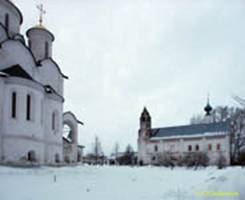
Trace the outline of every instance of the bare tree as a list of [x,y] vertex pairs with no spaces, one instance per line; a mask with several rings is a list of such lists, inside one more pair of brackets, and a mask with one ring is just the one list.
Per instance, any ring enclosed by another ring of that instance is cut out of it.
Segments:
[[237,109],[234,116],[232,118],[231,123],[231,127],[230,148],[231,146],[230,153],[231,161],[233,164],[238,162],[239,158],[241,155],[241,154],[245,149],[245,109],[241,109],[237,108]]
[[209,159],[206,152],[188,152],[187,154],[186,152],[182,158],[181,162],[182,162],[181,164],[188,167],[195,167],[196,170],[199,167],[206,167],[208,165]]
[[[225,106],[218,106],[213,110],[212,114],[213,118],[213,122],[222,122],[229,121],[230,123],[230,152],[231,164],[234,164],[239,163],[241,153],[245,152],[245,108],[237,108]],[[190,123],[193,124],[203,123],[204,118],[199,115],[196,115],[191,118]],[[245,106],[245,100],[242,100],[244,99],[238,97],[234,97],[234,98],[241,106]]]
[[199,114],[195,115],[193,115],[190,120],[190,124],[198,124],[202,123],[204,119],[203,115]]
[[126,154],[130,154],[134,152],[133,148],[129,143],[126,148],[125,154],[126,152]]
[[219,170],[220,169],[221,169],[225,167],[226,165],[226,159],[222,153],[220,151],[220,153],[216,162],[216,164]]
[[231,162],[235,164],[237,163],[239,164],[243,164],[244,158],[242,157],[245,157],[245,99],[242,98],[238,96],[234,96],[233,99],[238,103],[239,103],[242,108],[237,108],[234,115],[233,119],[231,123],[231,152],[230,150],[231,156]]
[[95,139],[93,147],[93,153],[95,157],[96,163],[97,164],[98,162],[98,158],[101,156],[103,156],[103,152],[100,140],[98,136],[95,136]]
[[[213,119],[212,121],[215,122],[223,122],[228,120],[234,116],[236,111],[237,110],[233,107],[223,106],[218,106],[212,111],[211,115]],[[205,116],[201,114],[197,114],[197,115],[192,116],[190,120],[190,124],[200,124],[204,122],[205,120]]]
[[215,122],[224,122],[230,119],[235,115],[236,109],[234,107],[222,106],[218,106],[214,109],[213,114],[214,123]]
[[245,107],[245,99],[242,98],[238,96],[233,96],[233,99],[243,107]]
[[118,142],[116,142],[114,148],[114,152],[116,160],[118,158],[119,150],[120,147]]
[[164,151],[166,152],[159,153],[157,154],[157,158],[155,159],[157,159],[160,166],[164,166],[169,167],[169,166],[174,167],[175,163],[174,165],[174,160],[173,160],[170,152]]
[[129,145],[131,144],[127,145],[124,155],[119,158],[118,160],[121,165],[134,165],[136,163],[135,160],[134,151],[131,145]]

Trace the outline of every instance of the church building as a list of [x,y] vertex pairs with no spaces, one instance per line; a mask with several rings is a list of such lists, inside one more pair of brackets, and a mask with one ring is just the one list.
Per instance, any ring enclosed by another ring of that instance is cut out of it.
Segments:
[[142,165],[143,164],[160,164],[163,154],[168,155],[176,162],[180,161],[183,157],[189,154],[194,153],[200,152],[204,153],[207,157],[207,161],[209,165],[213,165],[217,164],[222,157],[225,165],[230,165],[230,126],[229,121],[216,123],[212,122],[212,108],[208,101],[208,103],[204,110],[205,110],[206,114],[205,113],[204,123],[200,124],[187,125],[183,126],[179,126],[156,128],[152,128],[151,122],[151,118],[150,114],[145,107],[140,117],[140,128],[138,134],[138,163]]
[[21,11],[9,0],[0,0],[0,163],[26,164],[27,163],[48,164],[63,163],[64,159],[64,152],[63,125],[66,124],[71,127],[71,141],[68,142],[73,151],[68,155],[71,161],[76,162],[78,155],[78,124],[82,124],[73,113],[69,112],[63,114],[64,98],[64,80],[69,79],[66,75],[62,73],[61,69],[52,56],[52,47],[55,37],[48,29],[43,26],[43,14],[45,13],[42,5],[39,6],[40,14],[39,24],[27,30],[26,35],[28,40],[26,41],[24,37],[20,32],[20,28],[23,22],[23,17]]

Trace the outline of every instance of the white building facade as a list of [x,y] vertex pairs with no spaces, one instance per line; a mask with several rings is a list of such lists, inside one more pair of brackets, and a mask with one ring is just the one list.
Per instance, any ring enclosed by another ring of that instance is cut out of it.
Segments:
[[217,123],[210,122],[209,117],[209,110],[207,116],[207,123],[173,127],[153,128],[151,126],[151,117],[147,109],[145,107],[140,118],[140,127],[138,135],[138,164],[160,164],[159,155],[168,154],[176,161],[181,160],[185,156],[192,153],[196,153],[201,152],[208,156],[208,165],[214,165],[218,163],[222,156],[222,158],[225,165],[230,165],[230,126],[229,121]]
[[52,44],[55,38],[53,34],[41,25],[32,28],[27,31],[28,42],[25,41],[23,35],[20,34],[20,27],[23,21],[22,15],[19,9],[9,0],[0,0],[0,163],[26,163],[51,164],[63,162],[64,158],[63,151],[63,109],[64,99],[63,95],[64,81],[68,77],[63,74],[57,64],[52,57]]

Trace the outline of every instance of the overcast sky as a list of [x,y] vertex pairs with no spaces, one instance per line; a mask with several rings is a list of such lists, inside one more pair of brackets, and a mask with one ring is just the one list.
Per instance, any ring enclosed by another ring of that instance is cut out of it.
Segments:
[[[56,37],[53,50],[54,58],[59,64],[64,74],[69,75],[69,80],[65,81],[65,110],[72,110],[79,119],[85,123],[85,127],[80,127],[80,143],[86,146],[86,151],[90,151],[95,135],[99,135],[105,152],[110,153],[115,142],[119,142],[122,151],[129,142],[136,150],[137,144],[137,133],[139,126],[139,117],[144,105],[147,107],[153,119],[153,127],[160,127],[187,124],[193,114],[202,113],[209,92],[212,105],[236,105],[231,97],[235,94],[245,98],[245,0],[109,0],[43,0],[47,13],[44,24]],[[35,5],[41,1],[27,0],[14,0],[24,15],[23,33],[30,27],[38,23],[38,13]]]

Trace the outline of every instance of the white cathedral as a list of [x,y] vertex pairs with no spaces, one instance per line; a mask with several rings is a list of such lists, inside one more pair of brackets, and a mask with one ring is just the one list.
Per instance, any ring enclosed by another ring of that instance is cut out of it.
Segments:
[[[20,164],[24,163],[51,164],[67,162],[77,162],[81,156],[81,146],[78,146],[78,124],[83,124],[70,112],[63,113],[64,95],[64,80],[69,78],[62,73],[61,69],[52,57],[52,45],[55,39],[54,35],[42,25],[42,14],[43,10],[40,6],[40,16],[39,25],[30,28],[26,33],[29,42],[26,42],[24,37],[20,32],[20,27],[23,22],[22,12],[9,0],[0,0],[0,163],[7,163]],[[63,128],[64,124],[68,125],[71,129],[68,138],[63,138]]]

